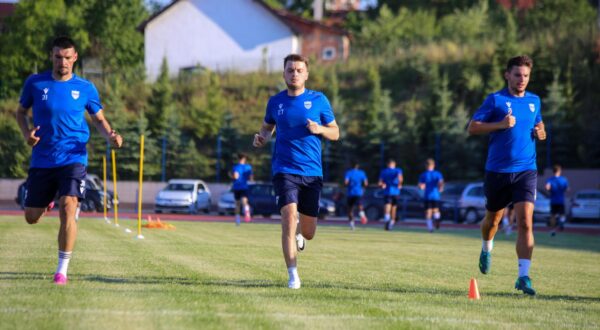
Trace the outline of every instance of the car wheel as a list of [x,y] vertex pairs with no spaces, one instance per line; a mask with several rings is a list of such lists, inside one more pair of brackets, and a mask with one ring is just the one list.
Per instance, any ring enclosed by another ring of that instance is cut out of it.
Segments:
[[369,221],[376,221],[380,219],[380,211],[377,207],[373,206],[369,206],[365,211],[365,214]]
[[468,208],[466,212],[464,217],[465,223],[472,224],[473,224],[477,223],[482,220],[479,215],[476,209],[472,208]]

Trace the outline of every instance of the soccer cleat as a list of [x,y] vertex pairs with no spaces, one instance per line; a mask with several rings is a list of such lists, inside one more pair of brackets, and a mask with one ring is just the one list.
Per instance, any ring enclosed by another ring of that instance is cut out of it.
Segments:
[[54,208],[55,204],[55,203],[53,200],[52,203],[51,201],[47,207],[46,211],[48,212],[52,210]]
[[490,272],[491,268],[491,252],[486,252],[482,250],[480,255],[479,262],[479,268],[482,274],[487,274]]
[[53,280],[54,284],[59,285],[66,285],[67,283],[67,276],[61,273],[56,273]]
[[365,225],[366,224],[368,223],[368,218],[367,220],[366,216],[361,216],[360,219],[361,224]]
[[536,292],[532,287],[531,283],[531,279],[527,276],[523,276],[518,278],[515,284],[515,289],[523,291],[523,293],[527,294],[531,296],[535,296]]
[[301,285],[301,283],[299,279],[293,280],[295,279],[290,279],[288,282],[288,288],[291,289],[300,289]]
[[303,251],[305,248],[306,243],[304,238],[299,232],[296,236],[297,250],[299,251]]

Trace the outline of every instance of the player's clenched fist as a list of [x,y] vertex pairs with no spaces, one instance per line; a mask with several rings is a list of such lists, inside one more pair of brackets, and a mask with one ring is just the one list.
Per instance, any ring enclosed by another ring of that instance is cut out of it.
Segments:
[[266,142],[266,138],[259,134],[255,134],[254,137],[253,146],[256,147],[263,147]]
[[510,128],[514,127],[516,123],[516,119],[512,114],[512,110],[509,109],[508,113],[507,114],[503,120],[504,125],[505,123],[505,128]]
[[316,134],[317,135],[322,133],[322,130],[321,125],[309,119],[307,119],[307,124],[306,126],[312,134]]
[[27,143],[28,145],[33,147],[34,146],[39,142],[40,138],[35,135],[36,133],[40,128],[40,126],[38,126],[29,131],[29,136],[26,137]]

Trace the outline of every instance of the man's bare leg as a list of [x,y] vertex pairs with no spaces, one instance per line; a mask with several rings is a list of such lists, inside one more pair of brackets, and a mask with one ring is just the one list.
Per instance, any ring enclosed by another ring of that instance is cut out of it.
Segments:
[[498,226],[502,218],[503,214],[503,209],[494,212],[490,211],[487,211],[481,225],[482,241],[482,249],[479,260],[479,266],[481,273],[486,274],[490,272],[491,268],[491,252],[493,248],[493,239],[498,229]]
[[75,217],[78,204],[78,198],[74,196],[64,196],[60,198],[59,216],[60,218],[60,227],[58,235],[58,245],[59,251],[58,266],[55,274],[54,281],[56,284],[63,285],[67,283],[67,271],[72,252],[74,248],[77,234],[77,225]]

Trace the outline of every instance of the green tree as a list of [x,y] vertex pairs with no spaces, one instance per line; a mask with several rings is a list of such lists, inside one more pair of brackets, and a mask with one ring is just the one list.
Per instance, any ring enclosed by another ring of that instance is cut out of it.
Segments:
[[6,177],[21,178],[26,177],[28,165],[28,161],[31,153],[31,148],[27,145],[22,137],[21,132],[14,117],[0,113],[0,158],[4,160],[0,164],[0,177]]
[[165,136],[167,127],[171,127],[169,121],[172,117],[174,112],[173,89],[169,76],[169,72],[167,59],[163,57],[159,75],[156,81],[152,86],[152,90],[149,102],[150,106],[147,113],[147,118],[150,124],[150,131],[157,137]]

